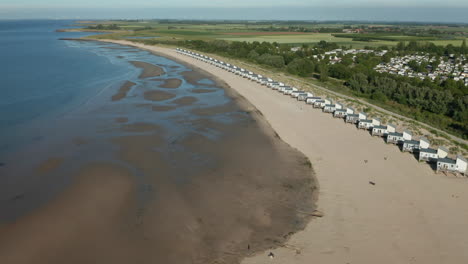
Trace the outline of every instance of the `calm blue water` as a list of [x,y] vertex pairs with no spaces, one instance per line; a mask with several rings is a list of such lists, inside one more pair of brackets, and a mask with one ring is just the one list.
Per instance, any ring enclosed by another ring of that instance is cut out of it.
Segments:
[[30,131],[21,128],[31,122],[42,118],[45,120],[64,113],[83,103],[98,92],[96,89],[103,89],[108,82],[124,74],[126,69],[112,63],[104,57],[98,56],[89,50],[72,47],[65,41],[57,40],[64,37],[80,37],[90,33],[56,33],[55,29],[64,28],[73,23],[72,21],[0,21],[0,145],[0,152],[9,150],[20,143],[26,144],[28,140],[32,140],[33,135],[27,135]]

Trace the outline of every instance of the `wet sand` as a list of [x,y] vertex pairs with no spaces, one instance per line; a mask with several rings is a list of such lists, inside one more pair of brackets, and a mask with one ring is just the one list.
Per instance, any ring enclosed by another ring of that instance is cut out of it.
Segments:
[[48,159],[39,165],[40,166],[36,169],[37,173],[42,174],[47,173],[57,168],[63,163],[64,159],[62,158],[50,158]]
[[175,97],[176,97],[176,95],[168,92],[154,90],[152,91],[148,91],[144,93],[144,97],[146,100],[153,101],[163,101],[171,99]]
[[193,89],[192,92],[197,93],[209,93],[214,92],[217,90],[207,89],[203,89],[199,88],[201,89]]
[[[179,88],[182,83],[183,82],[179,79],[175,78],[171,78],[169,79],[163,79],[164,83],[158,86],[161,88],[168,88],[172,89]],[[153,80],[157,80],[159,79],[155,79]]]
[[188,83],[195,85],[199,85],[200,84],[199,81],[203,79],[210,79],[212,78],[209,74],[203,73],[198,72],[200,71],[184,71],[186,72],[182,72],[182,74]]
[[116,94],[112,96],[111,101],[118,101],[126,97],[128,92],[130,91],[132,87],[136,85],[136,83],[128,81],[125,81],[124,85],[123,83],[122,85]]
[[190,96],[186,96],[177,99],[171,102],[178,105],[179,106],[184,106],[191,105],[196,102],[198,101],[198,99],[194,97]]
[[146,78],[160,76],[166,73],[164,71],[161,67],[149,63],[138,61],[130,61],[131,64],[138,68],[140,68],[143,70],[141,74],[139,76],[140,79],[144,79]]
[[[68,189],[45,206],[2,228],[0,235],[0,263],[35,263],[39,264],[72,263],[238,263],[245,257],[282,244],[294,233],[305,228],[315,208],[314,198],[317,186],[311,164],[305,156],[281,140],[256,108],[224,84],[219,82],[218,87],[225,87],[227,95],[234,101],[214,108],[202,109],[198,118],[179,116],[177,122],[182,126],[189,123],[193,130],[186,135],[174,137],[169,131],[155,124],[143,122],[117,125],[117,130],[124,132],[125,136],[109,137],[110,142],[114,147],[113,162],[86,165],[73,177],[74,182]],[[158,91],[147,91],[142,99],[154,101],[153,109],[163,109],[164,105],[156,105],[158,101],[173,98],[175,94]],[[230,122],[221,122],[211,116],[232,112],[245,113]],[[201,80],[211,76],[198,70],[191,73],[192,80]],[[193,103],[193,97],[181,97],[181,104]],[[87,148],[96,142],[89,141]],[[119,114],[126,114],[119,109]]]
[[161,129],[159,126],[152,124],[140,122],[139,123],[127,124],[122,126],[121,128],[123,131],[132,132],[143,132],[160,130]]
[[177,108],[176,106],[167,106],[161,105],[163,106],[156,105],[154,106],[152,106],[152,110],[156,112],[162,112],[169,111],[173,110]]
[[129,119],[126,117],[119,117],[115,119],[115,122],[120,123],[124,123],[128,122]]

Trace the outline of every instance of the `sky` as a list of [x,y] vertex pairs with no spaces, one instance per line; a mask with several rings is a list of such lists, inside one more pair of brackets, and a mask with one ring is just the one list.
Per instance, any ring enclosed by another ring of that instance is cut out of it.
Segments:
[[0,8],[60,8],[81,7],[85,8],[108,7],[132,7],[136,8],[145,7],[249,7],[294,6],[336,7],[431,7],[468,7],[468,1],[464,0],[390,0],[335,0],[333,1],[319,0],[238,0],[234,1],[230,0],[173,0],[169,1],[141,0],[0,0]]
[[308,20],[321,21],[328,20],[402,22],[431,22],[454,23],[468,23],[468,0],[327,0],[188,0],[174,0],[160,1],[154,0],[0,0],[0,19],[141,19],[188,19],[209,20],[213,19],[230,20]]

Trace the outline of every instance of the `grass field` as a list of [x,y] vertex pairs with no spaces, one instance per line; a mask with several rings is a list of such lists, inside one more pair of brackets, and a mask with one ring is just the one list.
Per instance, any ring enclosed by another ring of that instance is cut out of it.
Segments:
[[[121,32],[108,35],[99,36],[99,38],[105,38],[107,37],[121,39],[139,37],[156,37],[162,41],[193,40],[216,40],[257,42],[275,42],[283,44],[299,45],[304,44],[312,44],[324,41],[336,43],[341,46],[360,48],[367,46],[375,47],[380,46],[394,46],[400,41],[409,41],[413,40],[422,42],[426,41],[441,45],[451,44],[456,46],[460,46],[464,37],[462,32],[468,32],[468,27],[449,27],[417,26],[412,25],[404,26],[399,26],[419,30],[426,29],[430,29],[449,32],[459,32],[459,35],[449,36],[453,39],[443,39],[436,37],[410,36],[394,33],[347,34],[339,33],[311,33],[266,31],[274,28],[287,30],[288,24],[280,24],[261,22],[229,23],[218,23],[214,22],[206,23],[163,22],[159,21],[99,21],[99,24],[116,24],[122,29]],[[316,30],[325,28],[340,29],[350,24],[332,24],[294,24],[290,25],[296,27],[301,27],[312,30]],[[389,25],[370,25],[374,28],[385,27]],[[365,41],[361,38],[366,38],[370,41]],[[354,26],[363,26],[361,25],[351,25]]]

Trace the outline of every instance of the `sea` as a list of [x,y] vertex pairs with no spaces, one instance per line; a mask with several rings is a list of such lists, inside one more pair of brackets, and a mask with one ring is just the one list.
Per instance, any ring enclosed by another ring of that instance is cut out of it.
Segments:
[[14,21],[0,21],[0,156],[4,156],[14,151],[19,147],[29,144],[41,137],[36,129],[30,129],[39,123],[44,126],[59,116],[78,107],[107,87],[127,74],[130,67],[124,67],[113,62],[101,54],[96,54],[91,48],[81,47],[69,41],[62,41],[58,39],[65,37],[78,39],[91,33],[70,33],[56,32],[57,29],[68,28],[75,22],[67,20],[16,20]]
[[[92,41],[60,40],[64,38],[79,38],[93,33],[78,33],[56,32],[57,29],[71,28],[76,22],[72,20],[19,20],[15,21],[0,21],[0,220],[12,220],[44,203],[62,190],[71,180],[70,176],[86,164],[97,162],[111,162],[125,165],[117,155],[118,144],[113,140],[120,137],[153,133],[155,128],[161,128],[166,134],[160,147],[164,153],[168,149],[173,153],[184,152],[183,146],[177,147],[174,142],[194,133],[215,140],[221,136],[220,132],[202,126],[198,119],[211,120],[226,124],[242,121],[248,115],[241,113],[232,118],[229,111],[206,117],[194,114],[192,110],[207,107],[213,107],[231,102],[224,89],[208,76],[201,75],[197,80],[188,80],[183,73],[192,72],[191,68],[172,60],[132,47]],[[142,69],[134,66],[132,62],[144,62],[161,68],[165,73],[161,76],[141,78]],[[110,100],[127,80],[135,84],[123,99],[116,101]],[[189,176],[200,163],[206,167],[198,155],[193,154],[185,163],[191,171],[182,173]],[[147,99],[145,95],[147,91],[158,92],[169,97],[164,100]],[[177,89],[161,88],[168,79],[178,79],[181,83]],[[55,168],[59,159],[60,167],[49,174],[51,166]],[[29,192],[26,199],[20,193]],[[202,89],[204,93],[197,93],[196,89]],[[177,162],[169,157],[169,162]]]

